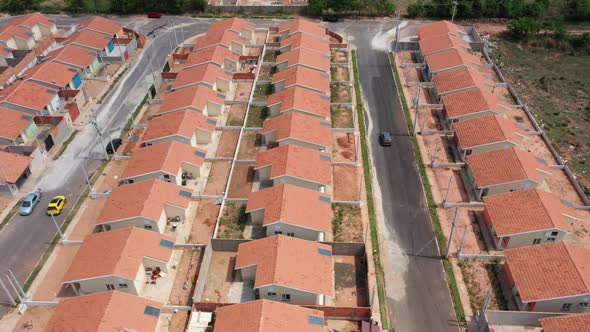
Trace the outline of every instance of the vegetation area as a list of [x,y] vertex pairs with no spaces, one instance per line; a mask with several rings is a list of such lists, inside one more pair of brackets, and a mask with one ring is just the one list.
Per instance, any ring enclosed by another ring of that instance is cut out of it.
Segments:
[[219,238],[224,239],[243,239],[243,232],[245,228],[247,220],[247,216],[245,212],[246,206],[247,205],[234,202],[230,202],[226,204],[224,212],[220,220],[220,229]]
[[392,14],[396,8],[396,1],[392,0],[345,0],[347,1],[339,0],[309,0],[308,3],[310,9],[315,15],[326,14],[355,15],[367,15],[371,16],[384,15],[384,16]]
[[246,127],[250,127],[261,128],[265,119],[268,117],[268,108],[265,106],[250,106],[246,123]]
[[174,14],[186,13],[203,11],[207,5],[207,0],[169,0],[165,1],[147,0],[4,0],[0,2],[0,11],[12,13],[21,13],[27,11],[39,10],[46,13],[57,13],[63,11],[77,13],[117,13],[122,14],[145,13],[151,11]]
[[556,49],[562,51],[590,54],[590,33],[574,34],[568,33],[563,22],[552,20],[541,21],[531,17],[522,17],[522,18],[510,20],[508,25],[507,37],[515,41],[524,42],[533,46],[540,46],[549,49]]
[[332,229],[335,242],[363,242],[363,235],[361,211],[359,206],[348,204],[334,203],[332,206],[334,216],[332,222]]

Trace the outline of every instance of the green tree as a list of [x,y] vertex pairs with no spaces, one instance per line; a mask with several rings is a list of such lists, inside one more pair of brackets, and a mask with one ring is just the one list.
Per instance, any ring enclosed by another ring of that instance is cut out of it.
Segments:
[[522,17],[522,18],[510,20],[507,28],[510,35],[514,38],[522,40],[527,40],[538,35],[542,28],[542,23],[541,23],[534,19],[529,17]]
[[67,0],[66,3],[66,8],[64,8],[68,11],[75,12],[82,12],[86,10],[85,4],[83,0]]

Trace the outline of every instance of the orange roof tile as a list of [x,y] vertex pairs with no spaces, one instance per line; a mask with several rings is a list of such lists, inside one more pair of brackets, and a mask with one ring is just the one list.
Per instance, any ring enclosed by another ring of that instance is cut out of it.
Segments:
[[518,143],[521,137],[529,136],[527,131],[519,127],[516,122],[504,118],[496,115],[489,115],[487,116],[461,121],[454,124],[455,136],[462,149],[466,149],[483,145],[506,141],[514,143]]
[[0,102],[5,102],[29,108],[38,111],[42,111],[53,99],[57,94],[57,90],[29,81],[21,81],[19,80],[3,90],[0,90]]
[[204,156],[207,151],[199,149],[175,141],[171,141],[137,149],[132,155],[121,177],[123,179],[129,178],[161,171],[176,176],[181,167],[183,162],[201,166],[204,161],[204,157],[197,155],[197,151]]
[[586,332],[590,331],[590,313],[581,313],[577,314],[558,316],[544,318],[538,319],[541,325],[544,332],[571,332],[575,331],[580,332]]
[[2,151],[0,149],[0,182],[9,182],[7,183],[15,184],[32,162],[33,158],[23,155]]
[[144,142],[148,142],[154,140],[176,135],[191,139],[195,133],[197,129],[201,129],[211,132],[215,131],[217,119],[208,117],[200,113],[189,110],[182,111],[169,113],[152,118],[142,138]]
[[196,39],[196,44],[194,49],[201,49],[217,45],[222,45],[228,48],[231,48],[232,41],[242,45],[246,45],[248,43],[246,41],[241,39],[238,33],[230,30],[225,30],[213,31],[209,30],[207,34]]
[[318,332],[325,331],[324,326],[310,323],[310,316],[321,317],[323,322],[324,314],[322,311],[270,300],[261,299],[259,300],[218,308],[216,311],[216,318],[213,332],[274,332],[295,331]]
[[561,242],[555,243],[510,249],[505,251],[505,259],[523,303],[532,302],[556,298],[590,294],[590,250],[585,248]]
[[32,33],[28,31],[24,28],[15,26],[8,25],[0,30],[0,41],[4,42],[5,43],[12,38],[18,38],[22,39],[27,40],[34,38]]
[[47,61],[40,64],[34,67],[29,70],[30,74],[26,71],[25,75],[28,79],[32,79],[34,80],[51,84],[61,87],[65,87],[78,73],[78,69],[59,63]]
[[290,51],[294,50],[301,47],[309,49],[324,54],[330,54],[330,48],[329,43],[327,39],[314,36],[307,34],[297,34],[285,39],[280,42],[280,48],[290,45]]
[[158,179],[144,181],[116,187],[112,191],[107,200],[96,221],[96,225],[138,217],[159,221],[166,204],[185,209],[189,208],[190,198],[184,195],[187,193],[191,194],[192,190]]
[[213,63],[223,67],[225,59],[230,59],[236,62],[240,61],[239,60],[239,55],[226,48],[222,46],[213,47],[197,50],[189,53],[188,57],[183,65],[185,67],[189,67],[199,65],[205,63]]
[[470,89],[442,96],[442,101],[446,113],[450,120],[451,119],[461,117],[467,115],[474,114],[486,111],[493,111],[497,113],[507,110],[510,106],[507,102],[503,101],[494,94],[480,89]]
[[310,229],[327,232],[331,232],[333,215],[329,196],[320,193],[316,191],[288,184],[282,184],[251,193],[249,195],[246,212],[250,212],[264,208],[263,226],[269,226],[277,222],[281,222]]
[[279,103],[281,103],[281,112],[296,109],[304,112],[326,117],[330,117],[330,97],[322,93],[295,86],[270,95],[268,98],[267,103],[269,107]]
[[0,108],[0,119],[2,119],[2,124],[0,127],[0,137],[12,140],[15,140],[20,134],[24,130],[33,122],[33,117],[27,113],[1,107]]
[[477,187],[481,188],[494,185],[528,179],[537,182],[541,182],[541,176],[538,172],[542,171],[551,174],[551,170],[544,160],[536,158],[533,154],[510,147],[510,148],[498,150],[467,156],[467,164],[471,170]]
[[230,18],[211,23],[209,26],[209,31],[229,30],[237,32],[241,34],[243,30],[249,30],[254,31],[255,27],[251,23],[244,19],[235,17],[234,18]]
[[318,118],[299,113],[292,112],[275,117],[264,121],[261,133],[263,135],[276,130],[276,141],[281,141],[289,138],[323,146],[327,148],[331,146],[331,123],[322,120]]
[[465,30],[459,26],[453,23],[445,20],[423,25],[417,28],[418,32],[418,36],[420,40],[434,37],[450,33],[457,35],[465,34]]
[[158,323],[159,318],[145,313],[146,307],[149,306],[154,308],[161,309],[163,305],[158,302],[123,292],[115,291],[107,291],[92,294],[68,298],[59,302],[50,320],[45,327],[45,332],[82,331],[109,332],[120,332],[125,330],[134,331],[155,331]]
[[95,52],[79,46],[70,44],[61,49],[57,50],[55,54],[50,53],[50,54],[54,60],[60,62],[79,67],[83,68],[87,68],[97,58],[98,54]]
[[74,34],[70,39],[72,43],[85,46],[96,50],[100,51],[104,50],[112,39],[112,37],[105,35],[101,33],[89,30],[84,30]]
[[208,87],[201,85],[195,85],[186,88],[170,92],[164,95],[162,105],[161,103],[157,113],[162,114],[187,108],[194,108],[202,112],[204,112],[208,102],[213,102],[222,105],[224,104],[224,99],[223,95]]
[[110,36],[113,36],[117,34],[122,31],[122,24],[118,23],[113,20],[108,19],[98,16],[94,16],[86,21],[81,23],[82,28],[96,31]]
[[235,265],[235,269],[256,265],[256,276],[254,284],[254,288],[274,285],[297,289],[318,294],[333,295],[334,281],[333,261],[331,254],[331,246],[287,236],[277,235],[239,244]]
[[279,26],[277,31],[281,34],[285,32],[290,35],[294,33],[300,32],[321,37],[326,37],[326,28],[322,27],[320,24],[303,19],[299,18],[299,19],[292,20]]
[[294,67],[290,67],[273,75],[272,83],[275,84],[284,80],[284,88],[297,85],[297,86],[304,87],[322,92],[329,93],[330,91],[330,74],[320,72],[306,67],[298,66]]
[[279,64],[286,61],[289,67],[297,65],[301,65],[309,67],[320,70],[326,72],[330,70],[330,58],[327,54],[323,54],[304,48],[300,48],[278,55],[275,62]]
[[435,73],[441,71],[461,67],[468,67],[477,70],[482,64],[481,57],[466,51],[453,49],[426,56],[425,57],[425,61],[427,64],[431,73]]
[[491,195],[484,197],[485,209],[494,227],[495,232],[499,236],[506,236],[514,234],[557,228],[567,232],[569,232],[571,228],[564,215],[577,218],[577,215],[574,209],[566,205],[555,195],[536,189],[525,190]]
[[435,54],[440,52],[454,49],[457,50],[466,51],[471,49],[469,44],[461,39],[450,34],[446,34],[435,37],[418,41],[422,55],[426,56]]
[[437,92],[440,94],[448,93],[462,89],[473,88],[481,88],[486,86],[493,87],[495,84],[492,79],[486,77],[481,73],[472,69],[463,68],[453,70],[440,73],[433,75],[433,81],[436,87]]
[[215,85],[218,78],[228,81],[232,81],[232,74],[220,67],[213,64],[206,64],[204,65],[192,67],[181,70],[172,84],[172,90],[178,89],[202,82],[210,85],[211,86]]
[[41,24],[47,26],[52,26],[56,25],[55,20],[48,17],[38,12],[33,13],[16,18],[9,23],[10,25],[17,26],[23,26],[28,28],[32,28],[35,24]]
[[267,166],[271,166],[271,171],[270,178],[272,179],[283,176],[291,176],[321,184],[328,185],[332,183],[332,176],[331,159],[328,154],[322,153],[318,151],[290,144],[261,152],[256,155],[255,170]]
[[135,227],[130,227],[121,229],[89,235],[85,238],[64,277],[62,282],[66,283],[112,275],[128,279],[135,280],[144,258],[147,257],[166,262],[170,261],[172,254],[172,248],[162,245],[161,240],[175,242],[174,237],[161,234],[157,232]]

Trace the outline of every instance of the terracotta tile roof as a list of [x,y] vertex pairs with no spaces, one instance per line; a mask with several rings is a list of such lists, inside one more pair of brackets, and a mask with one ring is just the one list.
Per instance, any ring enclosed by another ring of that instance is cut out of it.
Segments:
[[230,18],[211,23],[209,26],[209,31],[229,30],[234,31],[240,33],[244,30],[249,30],[254,31],[255,27],[251,23],[244,19],[233,17],[235,18]]
[[480,57],[469,52],[459,49],[450,49],[442,52],[426,56],[425,60],[428,65],[430,72],[435,73],[439,71],[446,70],[463,66],[464,67],[468,67],[477,70],[483,65]]
[[183,65],[185,67],[189,67],[211,62],[223,67],[225,59],[230,59],[234,61],[239,61],[239,55],[226,48],[222,46],[213,47],[197,50],[189,53],[187,59]]
[[331,161],[328,154],[291,144],[282,146],[269,150],[258,153],[256,157],[255,169],[267,166],[271,166],[271,173],[270,178],[273,179],[282,176],[291,176],[325,185],[332,184],[332,176]]
[[514,234],[557,228],[567,232],[569,232],[571,228],[566,219],[565,215],[575,218],[578,218],[574,209],[566,205],[556,196],[538,189],[529,189],[525,190],[491,195],[484,197],[485,209],[494,227],[495,232],[499,236],[506,236]]
[[204,158],[195,153],[199,152],[204,155],[207,151],[195,148],[175,141],[171,141],[137,149],[132,155],[121,177],[123,179],[129,178],[161,171],[172,175],[176,176],[181,167],[183,162],[185,162],[199,166],[203,166]]
[[418,32],[418,36],[420,40],[434,37],[450,33],[458,35],[465,34],[465,30],[459,26],[453,23],[446,20],[442,20],[421,26],[417,28]]
[[285,39],[280,42],[280,47],[282,48],[289,45],[291,51],[301,47],[309,49],[320,53],[330,55],[330,48],[329,43],[326,38],[322,38],[314,36],[307,34],[297,34]]
[[88,235],[81,245],[63,279],[64,283],[113,275],[131,280],[135,280],[144,258],[147,257],[167,262],[171,259],[173,249],[161,244],[162,240],[174,242],[174,237],[161,234],[157,232],[135,227],[130,227],[116,230]]
[[56,51],[57,52],[51,55],[54,60],[79,67],[83,68],[87,68],[91,65],[92,61],[97,58],[97,53],[95,52],[79,46],[70,44]]
[[148,142],[154,140],[176,135],[184,137],[189,139],[193,137],[197,129],[205,130],[213,133],[215,130],[217,119],[206,116],[200,113],[189,110],[183,110],[185,111],[174,112],[155,117],[150,121],[149,126],[146,130],[142,138],[144,142]]
[[439,94],[447,93],[462,89],[471,88],[493,87],[495,84],[490,78],[486,77],[481,73],[472,69],[461,68],[459,69],[453,70],[440,73],[433,75],[433,81]]
[[20,177],[30,165],[33,159],[28,156],[2,151],[0,149],[0,182],[7,182],[13,184],[17,182]]
[[209,30],[209,32],[203,36],[199,37],[196,41],[195,50],[201,49],[216,45],[223,45],[228,48],[231,48],[232,41],[242,45],[246,45],[247,43],[245,40],[241,39],[238,33],[230,30],[225,30],[213,31]]
[[288,35],[298,32],[304,33],[321,37],[326,37],[326,29],[319,24],[303,19],[299,18],[299,19],[292,20],[279,26],[277,31],[282,34],[282,33],[287,32]]
[[331,146],[331,123],[322,120],[318,118],[300,113],[291,112],[264,121],[261,134],[265,134],[276,130],[276,140],[279,141],[289,138],[298,140],[323,146],[327,148]]
[[326,54],[323,54],[316,52],[303,48],[300,48],[278,55],[275,62],[279,64],[286,61],[288,66],[301,65],[307,66],[316,69],[328,72],[330,69],[330,56]]
[[112,191],[107,200],[96,221],[96,224],[102,224],[137,217],[142,217],[156,221],[160,219],[162,212],[167,204],[185,209],[189,208],[190,198],[181,194],[181,191],[185,193],[191,194],[192,190],[158,179],[144,181],[116,187]]
[[221,307],[216,310],[216,318],[213,332],[275,332],[294,331],[321,332],[325,331],[324,326],[310,323],[310,316],[321,318],[323,324],[324,313],[319,310],[310,309],[295,305],[269,300],[262,299],[260,300],[237,304],[225,307]]
[[483,117],[460,121],[454,124],[455,136],[462,149],[466,149],[483,145],[506,141],[514,143],[518,143],[520,138],[528,136],[527,131],[518,127],[516,122],[504,118],[496,115],[489,115]]
[[471,114],[487,111],[493,111],[497,113],[500,113],[510,108],[510,106],[507,102],[503,101],[494,94],[490,92],[479,89],[470,89],[442,96],[442,102],[447,116],[451,119]]
[[35,66],[25,73],[27,79],[32,79],[38,81],[44,82],[58,86],[65,87],[78,73],[78,69],[60,63],[48,61]]
[[181,70],[172,84],[172,90],[179,89],[194,84],[202,82],[214,86],[218,78],[220,78],[231,82],[232,78],[232,75],[222,68],[213,64],[206,64],[204,65],[192,67]]
[[499,150],[467,156],[466,161],[473,174],[477,187],[481,188],[504,183],[529,179],[536,182],[540,182],[542,178],[538,171],[542,171],[551,174],[551,170],[544,160],[536,158],[533,154],[513,148],[508,148]]
[[45,332],[82,331],[111,332],[120,332],[125,330],[134,331],[156,331],[159,318],[145,313],[147,306],[159,309],[163,308],[161,303],[127,293],[116,291],[107,291],[98,293],[68,298],[59,302],[51,318],[45,327]]
[[561,242],[549,244],[517,248],[505,251],[505,258],[523,303],[556,298],[590,294],[590,250],[585,248]]
[[8,24],[15,26],[19,25],[20,26],[24,26],[28,28],[32,28],[35,24],[41,24],[47,26],[52,26],[56,25],[55,20],[48,17],[40,13],[36,12],[16,18]]
[[[12,53],[14,50],[12,48],[5,46],[0,46],[0,56],[3,57],[11,57]],[[2,40],[1,38],[0,40]]]
[[12,140],[16,139],[20,134],[24,130],[33,122],[33,117],[27,113],[1,107],[0,108],[0,119],[2,119],[2,124],[0,127],[0,137]]
[[271,95],[268,97],[267,104],[269,107],[278,103],[281,103],[281,112],[294,109],[313,114],[326,117],[330,117],[330,97],[319,92],[299,87],[292,87]]
[[421,53],[425,56],[433,54],[447,50],[455,49],[459,50],[466,51],[471,49],[469,43],[465,42],[461,38],[454,36],[450,34],[446,34],[435,37],[427,39],[422,40],[418,41]]
[[329,196],[316,191],[288,184],[282,184],[251,193],[249,195],[246,212],[250,212],[264,208],[263,226],[268,226],[278,222],[284,223],[320,231],[331,232],[333,215]]
[[538,319],[541,325],[544,332],[571,332],[575,331],[580,332],[586,332],[590,331],[590,313],[580,313],[576,314],[561,316],[557,316]]
[[162,105],[161,103],[157,114],[162,114],[181,109],[193,107],[203,112],[204,112],[208,102],[213,102],[222,105],[224,104],[224,99],[221,94],[210,88],[202,85],[195,85],[186,88],[170,92],[164,95]]
[[112,38],[101,33],[89,30],[84,30],[74,34],[70,39],[72,43],[85,46],[96,50],[100,51],[104,50],[112,39]]
[[287,236],[277,235],[239,244],[235,267],[237,269],[256,265],[256,276],[254,284],[254,288],[274,285],[297,289],[318,294],[333,295],[334,281],[333,260],[331,254],[331,246]]
[[27,40],[34,38],[32,33],[26,30],[25,28],[14,26],[9,25],[0,30],[0,41],[2,41],[5,43],[12,38],[18,38],[22,39]]
[[273,76],[272,83],[275,84],[284,80],[284,86],[285,88],[296,85],[327,93],[330,93],[330,74],[320,72],[306,67],[297,66],[295,67],[291,67],[277,73]]
[[108,19],[98,16],[94,16],[86,21],[81,23],[81,28],[86,29],[92,30],[111,36],[115,35],[122,31],[122,24],[118,23],[113,20]]
[[57,94],[57,90],[29,81],[17,81],[7,88],[3,90],[0,90],[0,102],[6,102],[26,107],[34,110],[41,111],[48,105]]

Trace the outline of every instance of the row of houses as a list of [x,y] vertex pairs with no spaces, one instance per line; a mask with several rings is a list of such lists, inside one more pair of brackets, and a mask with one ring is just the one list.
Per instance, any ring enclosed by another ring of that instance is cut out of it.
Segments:
[[433,93],[442,105],[441,117],[444,125],[454,131],[454,140],[459,151],[459,157],[466,162],[467,182],[473,187],[475,196],[486,204],[482,216],[497,249],[505,249],[505,278],[519,309],[525,311],[560,312],[588,312],[590,308],[590,249],[561,241],[571,232],[571,222],[578,217],[572,204],[545,190],[544,179],[556,170],[544,160],[524,150],[522,142],[536,134],[507,118],[506,114],[518,106],[511,105],[505,97],[498,96],[494,89],[503,84],[494,82],[491,69],[470,46],[470,38],[463,28],[447,21],[440,21],[418,28],[418,42],[424,65],[423,75],[433,81]]

